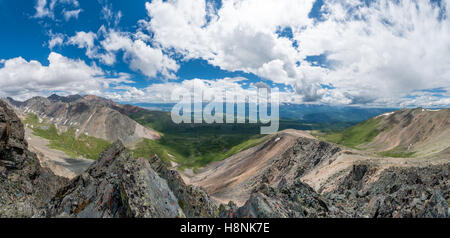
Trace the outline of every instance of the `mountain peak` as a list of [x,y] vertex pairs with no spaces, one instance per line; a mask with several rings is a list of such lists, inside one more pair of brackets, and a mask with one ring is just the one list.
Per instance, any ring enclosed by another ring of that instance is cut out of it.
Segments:
[[78,95],[60,96],[56,94],[53,94],[46,99],[48,99],[55,102],[56,101],[67,102],[65,103],[73,102],[82,98],[82,96]]

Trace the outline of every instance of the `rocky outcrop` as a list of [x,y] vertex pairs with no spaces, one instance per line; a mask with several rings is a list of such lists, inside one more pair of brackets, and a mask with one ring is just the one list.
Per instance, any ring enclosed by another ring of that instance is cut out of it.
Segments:
[[237,217],[268,218],[291,218],[312,217],[314,218],[330,216],[329,209],[326,199],[313,190],[310,186],[300,181],[302,175],[311,170],[321,163],[327,162],[342,150],[338,146],[328,143],[308,138],[298,137],[292,147],[291,147],[282,154],[274,159],[270,167],[261,173],[260,185],[251,193],[250,197],[244,205],[232,213]]
[[[449,174],[450,164],[444,165],[419,168],[389,168],[377,175],[378,169],[368,164],[356,164],[347,175],[342,178],[339,185],[334,191],[323,194],[319,194],[306,184],[297,179],[290,183],[283,181],[277,186],[271,186],[266,183],[255,189],[245,204],[241,208],[232,202],[220,206],[219,211],[220,217],[243,218],[319,218],[323,217],[350,218],[448,218],[450,212],[448,201],[450,191]],[[373,176],[380,176],[375,180]]]
[[330,163],[336,154],[341,151],[340,147],[336,145],[318,140],[300,137],[296,141],[296,143],[274,161],[270,169],[265,174],[263,180],[274,184],[278,184],[284,180],[284,182],[294,181],[313,169],[321,163]]
[[297,180],[289,185],[283,185],[277,188],[262,184],[260,188],[256,189],[251,195],[248,201],[234,213],[233,217],[256,218],[321,218],[328,217],[329,208],[326,201],[309,186],[303,183],[299,180]]
[[185,216],[176,197],[170,189],[166,181],[158,176],[158,175],[152,168],[147,160],[143,159],[135,160],[129,155],[121,142],[116,142],[108,149],[102,153],[101,158],[92,165],[86,172],[72,180],[70,184],[60,190],[52,200],[47,207],[47,217],[73,217],[116,218],[121,217],[130,218],[183,217]]
[[50,170],[42,168],[35,154],[29,151],[27,142],[24,139],[24,129],[22,124],[17,116],[11,108],[4,102],[0,100],[0,217],[38,217],[42,215],[41,207],[55,194],[56,190],[64,184],[66,180],[53,174]]
[[450,183],[448,179],[450,171],[450,164],[436,166],[404,168],[391,168],[387,169],[380,174],[378,179],[374,180],[373,177],[379,168],[366,164],[359,164],[354,166],[348,175],[341,180],[338,188],[334,191],[326,195],[330,202],[340,209],[338,216],[350,217],[403,218],[423,217],[426,218],[444,218],[449,217],[449,206],[446,200],[450,197]]
[[178,200],[178,203],[184,212],[187,217],[193,217],[200,218],[215,217],[217,213],[217,209],[213,202],[209,196],[202,188],[190,185],[186,185],[178,171],[169,169],[169,164],[155,156],[150,159],[150,163],[153,168],[163,179],[167,180],[170,189],[171,189]]

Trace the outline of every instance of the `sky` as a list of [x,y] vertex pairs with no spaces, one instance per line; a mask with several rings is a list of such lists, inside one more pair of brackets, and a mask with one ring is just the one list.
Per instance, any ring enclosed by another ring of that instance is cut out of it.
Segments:
[[350,105],[386,107],[450,107],[450,0],[213,0],[129,0],[0,0],[0,97],[11,97],[22,100],[35,96],[82,94],[93,94],[128,103],[174,102],[171,94],[176,88],[191,90],[194,85],[214,95],[225,89],[233,89],[241,96],[262,85],[279,88],[281,102],[308,104]]

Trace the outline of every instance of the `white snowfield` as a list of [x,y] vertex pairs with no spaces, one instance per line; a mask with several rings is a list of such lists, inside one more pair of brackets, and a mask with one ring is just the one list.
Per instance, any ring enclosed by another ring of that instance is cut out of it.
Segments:
[[383,117],[391,115],[395,113],[395,111],[386,113],[383,114],[375,117],[376,118]]

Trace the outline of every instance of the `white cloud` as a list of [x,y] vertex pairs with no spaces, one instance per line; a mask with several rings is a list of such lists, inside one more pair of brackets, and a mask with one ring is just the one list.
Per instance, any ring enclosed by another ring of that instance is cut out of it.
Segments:
[[94,58],[97,53],[96,52],[95,41],[97,37],[96,33],[90,32],[86,32],[80,31],[82,32],[77,32],[75,36],[70,37],[68,40],[68,44],[76,45],[80,48],[85,48],[86,50],[86,55],[90,58]]
[[47,0],[38,0],[35,6],[36,13],[35,13],[34,17],[39,18],[47,17],[48,16],[52,16],[52,14],[48,8],[46,7],[47,3]]
[[51,32],[49,32],[50,40],[48,42],[48,46],[51,51],[54,47],[63,45],[64,43],[65,35],[61,34],[54,34]]
[[[36,18],[44,18],[48,17],[49,18],[54,19],[55,15],[54,11],[56,7],[56,6],[60,5],[62,6],[63,5],[75,7],[79,7],[79,2],[76,0],[49,0],[51,1],[45,0],[36,0],[35,8],[36,12],[34,16]],[[68,20],[72,17],[77,18],[79,13],[80,13],[81,9],[68,10],[64,9],[63,9],[62,13],[66,20]]]
[[107,25],[117,26],[119,23],[122,17],[122,13],[120,10],[116,12],[113,11],[112,6],[112,5],[107,3],[107,0],[104,4],[103,2],[104,6],[102,7],[101,14],[102,18],[109,24]]
[[[398,102],[402,97],[415,90],[440,87],[450,85],[450,47],[450,23],[448,19],[441,19],[439,9],[434,6],[427,1],[419,1],[401,0],[398,4],[388,0],[380,0],[373,3],[368,7],[357,1],[351,1],[352,5],[337,1],[329,1],[326,7],[327,15],[325,20],[309,27],[305,30],[296,33],[295,37],[299,43],[302,58],[311,55],[327,54],[327,58],[335,62],[332,68],[323,72],[323,68],[310,68],[309,73],[317,69],[322,71],[321,75],[325,82],[333,85],[355,103],[364,100],[370,99],[375,103],[385,103],[387,98],[392,102]],[[450,10],[447,6],[446,14],[449,16]]]
[[[154,40],[167,49],[174,49],[183,54],[188,58],[203,58],[213,65],[218,66],[225,70],[234,71],[240,70],[247,72],[254,73],[272,80],[287,83],[294,81],[298,77],[295,67],[297,51],[290,40],[277,35],[277,31],[286,27],[297,28],[305,27],[311,20],[307,17],[312,6],[313,0],[307,1],[288,0],[284,1],[266,0],[253,0],[245,1],[235,0],[223,1],[221,8],[215,11],[203,0],[187,1],[174,0],[164,2],[159,0],[145,5],[151,19],[147,21],[141,21],[141,25],[154,34]],[[267,67],[274,67],[275,63],[285,77],[275,76],[267,73]]]
[[[286,86],[297,93],[284,94],[286,101],[313,103],[379,105],[441,105],[448,102],[448,89],[450,85],[450,0],[442,0],[440,9],[435,1],[401,0],[397,1],[381,0],[368,1],[358,0],[327,0],[322,8],[321,20],[310,19],[309,14],[315,0],[222,0],[219,9],[212,1],[198,0],[156,0],[145,4],[148,17],[138,22],[138,28],[134,33],[117,30],[117,26],[122,16],[120,11],[114,12],[108,1],[102,0],[102,17],[108,23],[97,32],[77,32],[75,36],[68,38],[66,43],[86,49],[86,55],[91,59],[97,59],[110,66],[116,63],[116,54],[123,51],[123,59],[131,69],[151,78],[161,76],[172,80],[180,67],[172,55],[182,56],[182,60],[201,59],[226,71],[244,71]],[[75,0],[37,0],[35,17],[53,17],[57,4],[67,4],[79,10],[79,3]],[[159,88],[165,94],[164,87],[174,86],[167,83],[144,90],[126,86],[119,90],[132,94],[158,94],[155,90]],[[447,89],[447,94],[440,96],[423,94],[407,97],[421,90],[441,87]],[[49,48],[64,44],[65,37],[61,35],[50,35]],[[306,61],[307,56],[319,56],[327,60],[322,65]],[[285,30],[293,36],[280,35]]]
[[[116,91],[105,94],[108,98],[121,102],[142,102],[146,103],[150,102],[167,103],[177,103],[178,101],[172,99],[172,93],[176,91],[181,92],[189,92],[193,95],[199,95],[201,91],[203,94],[203,99],[206,101],[210,100],[219,95],[224,95],[225,90],[233,96],[235,96],[238,102],[244,102],[248,100],[251,102],[256,102],[256,89],[257,85],[251,85],[247,88],[243,88],[241,83],[248,79],[240,77],[236,77],[234,78],[210,79],[199,79],[185,80],[181,82],[174,82],[156,83],[141,89],[129,86],[121,86],[115,87]],[[290,92],[280,92],[280,102],[292,102],[292,100],[297,101],[301,99],[299,95],[294,94]],[[249,96],[247,98],[243,96]]]
[[139,39],[133,40],[129,34],[112,30],[106,34],[106,39],[101,42],[102,47],[110,54],[114,54],[119,51],[124,51],[124,60],[129,63],[130,68],[133,70],[138,71],[150,78],[153,78],[160,74],[166,78],[175,78],[175,72],[179,69],[179,65],[175,61],[165,54],[164,54],[162,50],[158,48],[154,48],[146,44],[143,40]]
[[26,99],[33,96],[49,94],[51,92],[63,92],[67,94],[84,93],[101,95],[113,85],[124,83],[130,83],[128,74],[120,74],[109,76],[95,65],[87,65],[84,61],[71,59],[63,56],[57,53],[51,52],[48,58],[50,64],[46,66],[35,60],[27,61],[21,57],[5,60],[3,60],[4,65],[0,69],[0,94],[3,96],[12,96],[18,99]]
[[[379,0],[373,1],[368,5],[367,1],[349,0],[344,1],[330,0],[325,2],[323,20],[316,21],[308,17],[314,1],[236,0],[223,0],[221,8],[215,9],[211,3],[200,0],[185,1],[179,0],[157,0],[146,4],[149,19],[140,21],[141,28],[147,30],[153,37],[153,41],[167,50],[173,50],[183,55],[185,59],[200,58],[224,70],[249,72],[278,83],[284,83],[292,86],[300,96],[302,102],[319,102],[374,105],[386,105],[386,102],[400,103],[407,94],[413,91],[428,88],[443,87],[450,85],[450,22],[450,0],[443,0],[441,8],[429,1],[402,0],[398,1]],[[305,60],[307,56],[325,55],[329,65],[314,65]],[[280,36],[278,32],[284,29],[290,29],[294,38]],[[322,84],[333,85],[332,89],[323,89]],[[439,97],[435,98],[428,97],[432,100],[442,101]]]
[[63,10],[64,17],[66,21],[69,21],[71,18],[78,19],[78,16],[82,10],[83,9],[78,9],[74,10],[68,10],[70,11]]

